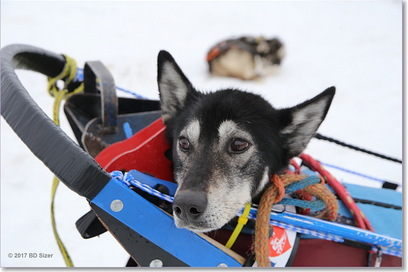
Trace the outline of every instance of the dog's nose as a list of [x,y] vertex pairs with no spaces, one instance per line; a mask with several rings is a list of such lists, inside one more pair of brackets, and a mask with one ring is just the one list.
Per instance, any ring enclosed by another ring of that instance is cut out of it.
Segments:
[[188,221],[194,220],[198,218],[205,210],[207,205],[207,201],[206,194],[201,192],[197,192],[188,190],[178,191],[174,199],[173,206],[173,211],[180,219]]

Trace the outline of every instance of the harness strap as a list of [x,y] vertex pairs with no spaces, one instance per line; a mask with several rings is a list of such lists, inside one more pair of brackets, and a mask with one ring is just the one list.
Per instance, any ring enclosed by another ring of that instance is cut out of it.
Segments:
[[239,216],[237,225],[236,226],[233,232],[230,237],[225,246],[228,248],[231,248],[235,242],[239,234],[244,226],[248,221],[248,216],[250,211],[251,205],[249,202],[245,204],[245,207],[243,212],[241,216]]

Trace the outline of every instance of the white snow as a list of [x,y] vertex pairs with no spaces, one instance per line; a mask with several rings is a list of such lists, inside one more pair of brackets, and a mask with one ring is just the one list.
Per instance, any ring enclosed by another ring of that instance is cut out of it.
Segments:
[[[277,107],[292,106],[314,96],[330,86],[336,86],[337,92],[330,110],[319,132],[346,142],[398,158],[402,158],[403,148],[402,31],[402,2],[397,0],[379,1],[245,1],[208,2],[72,1],[5,1],[1,2],[1,47],[14,43],[23,43],[37,46],[75,58],[81,68],[87,60],[100,60],[109,68],[115,79],[116,84],[153,99],[158,99],[156,76],[156,61],[158,50],[165,49],[171,53],[194,85],[201,90],[213,90],[225,87],[236,87],[261,94]],[[49,211],[52,174],[22,143],[1,117],[1,267],[63,267],[64,263],[52,233]],[[205,58],[208,49],[219,40],[241,35],[263,35],[269,37],[277,36],[285,43],[287,55],[281,66],[274,74],[256,81],[243,81],[231,78],[211,77],[208,73]],[[77,267],[123,267],[129,255],[109,233],[88,240],[82,239],[74,226],[75,221],[90,209],[87,202],[61,184],[57,192],[56,213],[59,233]],[[316,159],[402,184],[402,165],[390,162],[314,139],[305,151]],[[51,115],[53,99],[46,93],[46,77],[32,72],[18,71],[21,81],[44,111]],[[379,183],[329,169],[339,180],[379,187]],[[8,253],[31,253],[53,254],[52,259],[9,258]],[[69,135],[73,135],[66,119],[62,117],[62,127]]]

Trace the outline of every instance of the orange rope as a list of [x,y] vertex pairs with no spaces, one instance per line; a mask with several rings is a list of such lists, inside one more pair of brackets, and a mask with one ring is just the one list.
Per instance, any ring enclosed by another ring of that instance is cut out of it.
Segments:
[[280,193],[279,188],[283,187],[282,183],[276,182],[278,178],[274,178],[278,175],[274,175],[272,179],[274,184],[278,186],[269,186],[264,193],[261,198],[260,203],[258,207],[257,216],[255,226],[255,234],[254,249],[257,265],[259,267],[270,267],[269,252],[268,248],[269,232],[270,224],[269,219],[271,210],[273,205],[276,201],[275,200]]
[[[275,174],[272,176],[271,181],[272,185],[268,187],[262,196],[259,204],[255,226],[255,234],[254,249],[256,261],[258,267],[270,267],[268,244],[270,234],[269,230],[273,227],[270,224],[270,214],[273,204],[279,202],[283,198],[285,191],[283,188],[294,182],[304,179],[307,176],[303,175],[287,174],[279,176]],[[323,181],[322,183],[309,186],[299,191],[312,195],[322,200],[324,203],[326,208],[324,213],[319,217],[334,221],[337,216],[338,208],[338,203],[335,196],[325,187]]]

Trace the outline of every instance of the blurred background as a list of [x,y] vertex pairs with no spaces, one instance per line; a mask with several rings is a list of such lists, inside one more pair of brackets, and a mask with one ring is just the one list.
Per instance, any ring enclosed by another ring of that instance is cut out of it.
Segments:
[[[337,92],[328,115],[319,130],[320,133],[358,146],[401,159],[403,151],[403,94],[402,1],[380,1],[183,1],[179,2],[165,1],[1,1],[1,47],[15,43],[34,45],[58,53],[63,53],[75,58],[81,68],[86,61],[101,60],[114,76],[116,84],[151,99],[158,99],[156,76],[156,61],[159,50],[164,49],[171,53],[192,83],[200,90],[211,91],[226,87],[234,87],[260,94],[278,108],[292,106],[312,97],[330,86],[336,86]],[[53,174],[22,143],[5,121],[1,118],[1,267],[63,267],[64,263],[52,233],[49,209]],[[251,81],[209,75],[205,57],[211,46],[222,40],[243,35],[278,37],[286,46],[286,55],[280,67],[271,75]],[[129,256],[109,233],[89,240],[82,239],[75,227],[75,221],[90,209],[87,202],[61,184],[57,193],[56,214],[59,233],[77,267],[124,267]],[[305,152],[322,161],[396,183],[402,184],[402,165],[394,163],[318,140],[314,138]],[[46,91],[47,83],[45,76],[25,71],[18,71],[20,80],[44,111],[51,116],[53,100]],[[341,181],[379,187],[380,183],[328,168]],[[51,259],[15,259],[7,257],[8,253],[31,252],[54,254]],[[61,126],[73,138],[73,134],[61,111]]]

